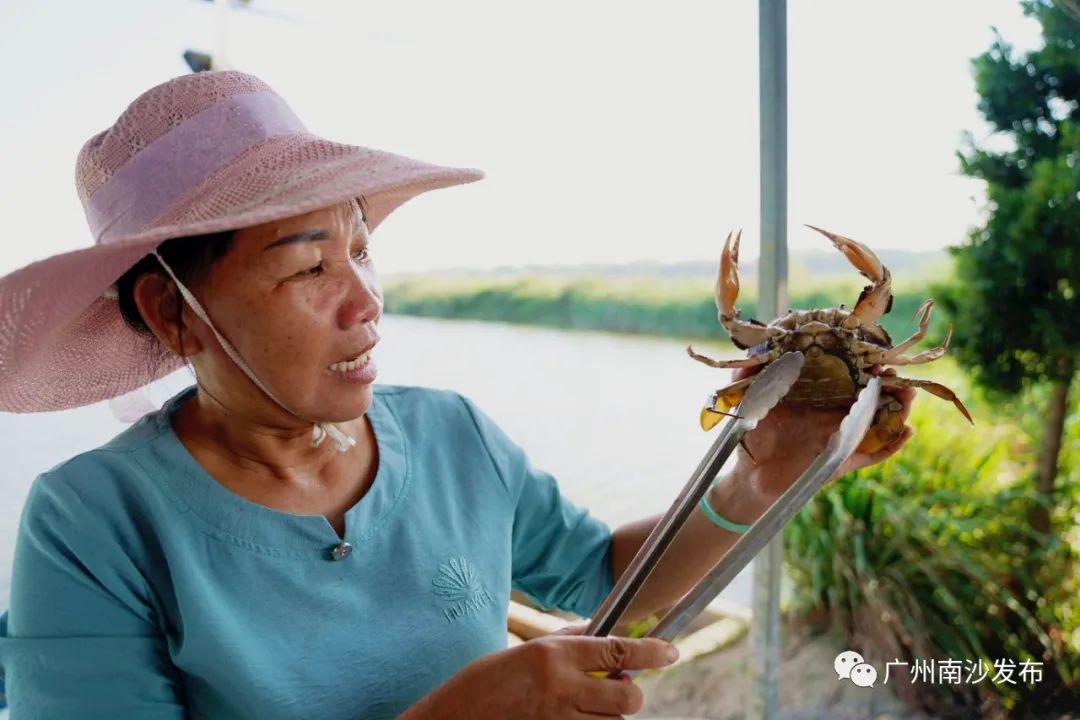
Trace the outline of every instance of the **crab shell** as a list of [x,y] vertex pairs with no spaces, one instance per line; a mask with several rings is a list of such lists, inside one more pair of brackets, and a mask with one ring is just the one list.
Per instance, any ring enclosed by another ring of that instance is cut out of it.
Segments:
[[[852,330],[846,329],[842,323],[852,313],[841,308],[827,308],[804,311],[792,311],[774,320],[768,325],[790,331],[749,349],[748,355],[770,354],[778,357],[788,352],[801,351],[804,356],[804,363],[797,379],[780,403],[795,407],[846,408],[851,406],[860,390],[878,373],[869,372],[871,365],[853,349],[855,342],[865,343],[886,351],[892,348],[892,342],[887,332],[878,324],[861,325]],[[902,404],[889,394],[881,394],[873,424],[857,449],[862,452],[875,452],[898,436],[903,431]]]
[[874,375],[868,371],[871,365],[854,350],[854,342],[861,341],[886,351],[892,348],[892,342],[886,331],[876,323],[861,325],[850,331],[840,323],[852,313],[840,308],[829,308],[804,311],[792,311],[768,324],[790,332],[749,349],[749,356],[767,353],[778,357],[788,352],[801,351],[805,358],[799,377],[782,401],[786,404],[825,408],[848,407],[853,403],[857,394]]

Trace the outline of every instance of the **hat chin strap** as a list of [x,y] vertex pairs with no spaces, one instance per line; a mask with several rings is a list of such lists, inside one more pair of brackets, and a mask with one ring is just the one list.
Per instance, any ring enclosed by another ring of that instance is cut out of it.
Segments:
[[[228,340],[219,333],[198,301],[194,296],[176,276],[172,270],[155,249],[152,252],[176,284],[182,295],[197,315],[208,325],[227,354],[263,392],[285,410],[296,417],[300,417],[281,402],[255,375]],[[311,442],[313,447],[318,447],[327,436],[331,437],[337,450],[344,453],[356,444],[356,440],[338,428],[333,422],[314,422]]]

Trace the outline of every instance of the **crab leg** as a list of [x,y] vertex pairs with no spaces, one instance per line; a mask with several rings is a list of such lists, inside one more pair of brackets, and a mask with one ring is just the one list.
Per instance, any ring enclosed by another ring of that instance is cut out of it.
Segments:
[[729,360],[716,360],[697,353],[692,348],[692,346],[687,346],[687,352],[691,358],[715,368],[744,368],[755,367],[766,363],[774,359],[778,356],[778,349],[774,349],[766,353],[751,356],[746,358]]
[[898,377],[900,376],[879,376],[884,386],[921,388],[943,399],[951,401],[973,425],[973,420],[966,408],[954,392],[945,386],[935,382],[924,380]]
[[885,354],[883,358],[877,362],[882,365],[909,365],[927,363],[941,358],[946,352],[952,333],[952,326],[950,325],[948,329],[944,340],[942,344],[933,348],[923,351],[911,357],[901,356],[894,355],[895,349]]
[[856,350],[863,354],[862,362],[866,365],[878,364],[885,365],[906,365],[927,363],[939,359],[943,356],[948,346],[952,332],[952,325],[948,328],[945,339],[942,344],[911,357],[906,357],[901,354],[923,338],[927,332],[929,318],[933,304],[933,299],[927,299],[913,314],[912,319],[921,311],[923,312],[919,329],[903,342],[889,349],[883,349],[873,344],[860,341],[856,343]]
[[883,348],[879,345],[873,343],[862,341],[854,341],[853,348],[856,352],[856,361],[860,367],[869,367],[876,364],[880,364],[880,361],[889,350],[888,348]]
[[872,284],[864,287],[850,316],[844,320],[843,326],[851,329],[861,324],[866,325],[874,323],[882,316],[890,311],[892,306],[891,273],[868,247],[855,241],[811,225],[806,226],[826,236],[847,258],[862,275],[870,280]]
[[924,337],[928,329],[929,319],[934,302],[932,298],[923,302],[915,311],[912,316],[912,321],[920,312],[924,312],[919,322],[919,327],[917,331],[901,343],[895,346],[885,353],[885,356],[894,355],[898,356],[909,348],[913,346]]
[[859,368],[867,368],[877,365],[883,365],[895,366],[925,364],[940,359],[944,354],[946,347],[947,340],[941,345],[919,353],[914,356],[902,356],[886,360],[884,354],[880,352],[880,348],[870,343],[856,343],[856,349],[865,352],[864,356],[855,358]]
[[741,229],[733,240],[730,231],[726,237],[718,268],[715,286],[715,295],[719,321],[731,337],[734,344],[741,349],[746,349],[764,342],[770,338],[787,332],[777,328],[770,328],[756,320],[744,321],[739,319],[739,313],[735,306],[739,291],[739,280],[737,271],[739,243],[741,236]]

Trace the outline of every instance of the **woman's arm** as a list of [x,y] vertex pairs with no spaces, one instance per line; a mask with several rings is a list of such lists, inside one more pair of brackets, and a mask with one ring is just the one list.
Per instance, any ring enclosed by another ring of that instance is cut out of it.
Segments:
[[182,684],[147,599],[140,573],[135,569],[124,543],[101,518],[88,509],[71,479],[46,473],[36,479],[27,499],[16,540],[10,610],[0,628],[0,656],[12,718],[30,720],[183,720],[186,716]]
[[[831,409],[792,408],[782,405],[775,408],[744,440],[755,460],[739,447],[734,469],[720,477],[708,494],[710,504],[720,515],[736,523],[750,524],[763,514],[815,458],[846,415],[847,410]],[[625,624],[671,607],[719,561],[740,536],[716,526],[697,507],[639,591],[619,622]],[[662,516],[656,515],[619,526],[612,534],[611,561],[612,573],[617,582]],[[897,452],[914,431],[906,425],[899,438],[874,453],[854,453],[833,475],[833,479],[861,467],[878,463]],[[912,388],[887,388],[904,406],[901,423],[906,421],[915,392]],[[882,374],[896,374],[890,368]]]
[[[702,578],[724,555],[740,536],[716,526],[696,508],[621,618],[620,624],[636,621],[672,606]],[[744,491],[748,483],[744,471],[737,469],[720,478],[708,493],[710,505],[728,519],[740,523],[751,523],[768,508],[755,503],[753,494]],[[616,579],[621,576],[662,516],[655,515],[621,525],[612,533],[611,572]]]

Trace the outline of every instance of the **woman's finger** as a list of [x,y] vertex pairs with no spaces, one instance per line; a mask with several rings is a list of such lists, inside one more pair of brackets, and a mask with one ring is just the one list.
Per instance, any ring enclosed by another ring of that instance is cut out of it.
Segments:
[[572,651],[575,666],[584,671],[600,670],[615,671],[620,670],[660,668],[670,664],[677,658],[677,651],[674,645],[660,638],[628,638],[612,635],[601,637],[583,636],[575,639],[569,647]]
[[602,716],[614,713],[631,715],[638,712],[644,704],[644,696],[642,690],[632,681],[586,676],[584,683],[579,686],[580,692],[574,702],[578,710],[587,713],[598,713]]

